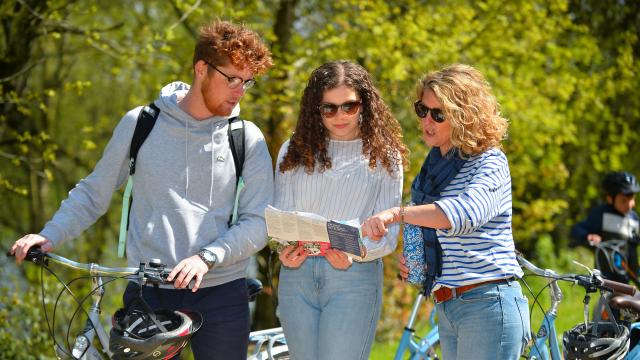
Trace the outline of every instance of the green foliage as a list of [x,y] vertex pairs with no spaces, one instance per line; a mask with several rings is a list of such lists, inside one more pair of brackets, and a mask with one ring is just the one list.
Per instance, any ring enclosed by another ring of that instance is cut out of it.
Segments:
[[[262,34],[273,50],[275,65],[242,100],[243,117],[255,121],[264,132],[274,159],[282,142],[290,136],[297,117],[300,96],[312,69],[327,61],[342,58],[358,61],[371,72],[382,94],[404,129],[404,138],[411,151],[411,163],[405,173],[405,195],[427,152],[421,138],[411,106],[416,81],[425,73],[448,63],[466,62],[480,69],[488,78],[511,126],[504,147],[510,162],[513,185],[514,230],[518,248],[563,267],[569,228],[599,197],[598,183],[605,170],[626,169],[640,175],[639,141],[640,113],[639,11],[640,2],[603,2],[595,0],[499,0],[434,2],[419,0],[350,0],[335,2],[311,0],[258,1],[254,0],[203,2],[192,0],[176,0],[167,2],[86,0],[81,2],[8,0],[0,6],[0,109],[0,238],[4,249],[23,234],[40,230],[78,180],[90,173],[118,120],[129,109],[154,99],[162,85],[174,80],[191,81],[191,56],[198,26],[216,17],[245,23]],[[57,251],[73,253],[79,261],[113,261],[119,214],[118,205],[113,208],[79,239]],[[380,338],[392,337],[397,326],[392,320],[405,316],[413,293],[392,280],[397,270],[394,258],[388,257],[386,265],[385,305]],[[259,313],[272,313],[269,300]],[[266,260],[260,258],[261,274],[265,273]]]
[[557,268],[557,260],[556,253],[554,250],[554,245],[550,236],[546,235],[540,237],[537,242],[535,252],[537,256],[538,263],[537,266],[543,268],[549,268],[553,269]]
[[[40,291],[37,287],[28,288],[20,287],[16,289],[17,282],[3,274],[3,285],[0,289],[0,351],[3,359],[29,360],[44,359],[55,359],[53,352],[53,345],[46,325],[43,321],[43,313],[40,298]],[[43,354],[49,354],[48,358]]]

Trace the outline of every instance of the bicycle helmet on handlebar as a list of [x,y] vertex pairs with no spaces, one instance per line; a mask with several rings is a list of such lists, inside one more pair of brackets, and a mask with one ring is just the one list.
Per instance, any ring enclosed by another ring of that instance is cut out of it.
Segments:
[[586,329],[584,323],[579,324],[570,330],[563,333],[563,351],[565,360],[602,359],[621,360],[625,358],[629,350],[630,341],[628,328],[623,325],[610,322],[601,322],[597,323],[587,323]]
[[605,175],[602,182],[602,186],[604,191],[607,195],[614,196],[621,193],[627,194],[631,194],[640,192],[640,186],[637,181],[634,175],[628,172],[612,172]]
[[154,311],[152,315],[143,310],[133,309],[127,311],[120,309],[113,315],[113,327],[110,333],[109,348],[113,355],[113,359],[125,359],[129,360],[148,359],[168,359],[178,354],[187,344],[190,338],[200,327],[203,321],[201,314],[195,312],[162,310]]

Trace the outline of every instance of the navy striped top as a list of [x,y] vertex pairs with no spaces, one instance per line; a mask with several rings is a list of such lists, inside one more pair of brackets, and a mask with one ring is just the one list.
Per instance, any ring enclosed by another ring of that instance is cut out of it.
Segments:
[[523,273],[516,259],[512,230],[512,208],[511,179],[507,159],[504,153],[498,149],[491,149],[481,154],[471,157],[444,190],[440,200],[434,202],[444,213],[451,224],[451,228],[436,230],[443,252],[443,262],[442,275],[436,279],[434,290],[442,286],[455,287],[508,277],[521,277]]

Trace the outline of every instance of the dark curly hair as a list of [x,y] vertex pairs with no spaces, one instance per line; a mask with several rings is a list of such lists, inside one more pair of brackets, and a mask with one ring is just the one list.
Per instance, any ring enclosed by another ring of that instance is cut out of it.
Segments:
[[369,160],[369,167],[374,170],[379,162],[392,175],[398,168],[401,163],[406,165],[408,151],[402,140],[401,126],[382,99],[369,74],[362,66],[345,60],[341,60],[327,63],[314,70],[303,93],[300,112],[294,134],[291,138],[287,152],[278,170],[283,173],[288,170],[303,166],[307,173],[312,173],[317,161],[320,173],[332,166],[331,160],[327,153],[329,134],[324,126],[318,107],[322,100],[324,92],[342,85],[352,88],[359,94],[362,105],[361,111],[362,121],[358,123],[363,145],[363,153]]
[[195,48],[193,60],[193,65],[202,60],[214,65],[224,66],[230,63],[235,66],[242,69],[247,67],[255,74],[262,74],[272,66],[272,60],[270,52],[257,33],[242,25],[238,25],[225,21],[216,20],[210,24],[206,25],[201,28],[198,40]]

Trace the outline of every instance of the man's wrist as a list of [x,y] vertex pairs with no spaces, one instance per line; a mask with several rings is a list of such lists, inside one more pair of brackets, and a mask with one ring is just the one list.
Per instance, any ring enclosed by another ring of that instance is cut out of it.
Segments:
[[214,267],[218,260],[216,255],[212,252],[211,251],[206,249],[201,249],[197,254],[200,258],[207,266],[210,269]]

